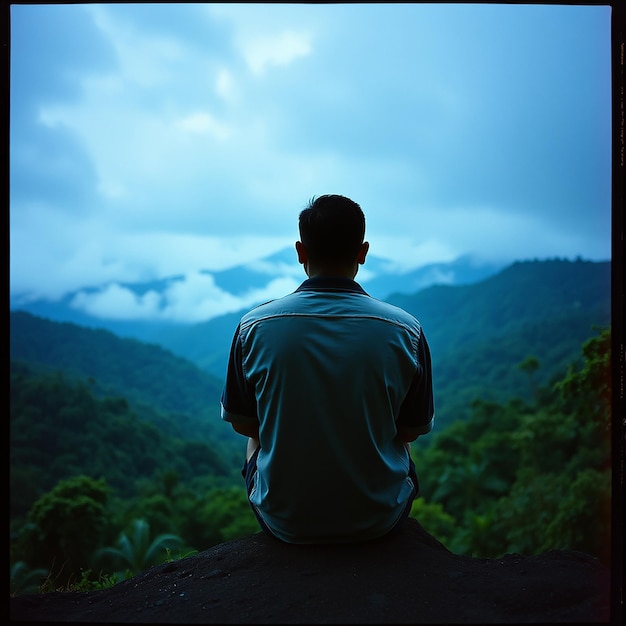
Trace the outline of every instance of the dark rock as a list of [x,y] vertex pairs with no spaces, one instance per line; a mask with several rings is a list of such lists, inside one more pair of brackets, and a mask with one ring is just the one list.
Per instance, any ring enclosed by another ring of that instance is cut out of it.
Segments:
[[221,544],[199,554],[154,567],[109,589],[82,593],[58,592],[10,597],[10,617],[12,621],[48,622],[165,623],[268,623],[340,624],[373,623],[454,624],[585,623],[610,621],[610,570],[598,560],[580,552],[561,550],[534,556],[508,555],[498,559],[479,559],[452,554],[412,518],[389,536],[367,543],[337,546],[293,546],[258,534]]

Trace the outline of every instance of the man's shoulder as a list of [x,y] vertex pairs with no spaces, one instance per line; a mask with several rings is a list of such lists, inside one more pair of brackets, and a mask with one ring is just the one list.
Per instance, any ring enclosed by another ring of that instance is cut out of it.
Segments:
[[265,319],[280,316],[307,313],[314,316],[336,315],[354,317],[373,317],[400,325],[418,334],[421,334],[421,323],[416,317],[407,311],[397,306],[370,296],[364,292],[344,292],[348,299],[336,298],[337,292],[330,294],[316,294],[315,298],[311,298],[311,292],[304,291],[293,292],[284,296],[261,303],[247,311],[241,318],[240,323],[241,328],[249,327],[254,324]]
[[421,324],[417,317],[407,311],[406,310],[385,301],[370,297],[368,300],[368,307],[373,314],[377,314],[388,317],[392,321],[397,321],[419,329],[421,328]]
[[256,305],[243,314],[240,320],[240,325],[244,325],[275,313],[279,309],[283,309],[288,302],[294,297],[295,292],[278,298],[271,299]]

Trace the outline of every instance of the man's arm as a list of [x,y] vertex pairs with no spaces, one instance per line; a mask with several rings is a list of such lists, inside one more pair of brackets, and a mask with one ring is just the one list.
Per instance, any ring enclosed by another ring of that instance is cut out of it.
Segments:
[[418,431],[420,430],[412,428],[398,427],[397,438],[401,441],[405,443],[409,443],[416,440],[420,435],[425,433]]
[[431,360],[429,347],[422,333],[418,348],[418,367],[415,373],[408,392],[401,406],[400,414],[396,423],[397,433],[396,438],[406,444],[416,440],[419,436],[428,434],[432,430],[434,421],[434,405]]
[[259,425],[257,422],[256,424],[237,422],[231,422],[232,428],[238,433],[242,435],[256,439],[260,438],[259,437]]
[[228,362],[226,380],[221,399],[221,418],[230,423],[235,432],[253,439],[259,439],[259,423],[257,415],[255,398],[253,389],[246,379],[243,369],[241,349],[239,338],[240,327],[238,325],[233,339]]

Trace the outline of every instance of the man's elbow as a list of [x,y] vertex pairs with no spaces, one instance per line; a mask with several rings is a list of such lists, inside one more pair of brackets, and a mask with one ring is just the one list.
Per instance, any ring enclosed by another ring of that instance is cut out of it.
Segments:
[[422,426],[406,428],[401,426],[397,428],[397,438],[406,443],[414,441],[420,436],[426,435],[433,429],[434,421],[434,415],[433,418],[426,424]]
[[258,439],[259,433],[259,428],[258,424],[238,423],[232,422],[231,425],[235,432],[244,436],[256,438]]
[[412,432],[410,433],[406,431],[400,431],[402,432],[398,432],[397,438],[404,443],[409,443],[415,441],[420,435],[421,434]]

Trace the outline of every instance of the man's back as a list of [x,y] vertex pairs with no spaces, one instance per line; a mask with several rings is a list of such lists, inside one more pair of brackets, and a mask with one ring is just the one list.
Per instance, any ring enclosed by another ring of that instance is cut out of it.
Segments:
[[[397,419],[408,419],[424,433],[430,430],[432,416],[425,412],[420,424],[410,412],[419,401],[411,384],[423,374],[430,376],[428,351],[419,322],[405,311],[369,297],[353,279],[319,277],[307,280],[295,293],[253,309],[241,319],[239,333],[243,371],[256,401],[260,431],[256,482],[249,499],[275,535],[284,540],[297,543],[365,540],[384,534],[397,522],[415,486],[408,475],[409,457],[403,442],[397,438]],[[430,391],[429,385],[424,385],[424,394]]]
[[359,204],[344,196],[333,194],[311,199],[299,216],[300,239],[294,247],[308,279],[293,293],[253,309],[241,318],[232,342],[220,414],[240,434],[249,437],[243,471],[249,501],[263,531],[290,543],[329,543],[362,541],[382,536],[407,517],[419,489],[416,468],[409,454],[409,443],[431,430],[434,417],[430,352],[419,322],[405,311],[369,297],[354,279],[368,254],[369,242],[364,241],[365,217]]

